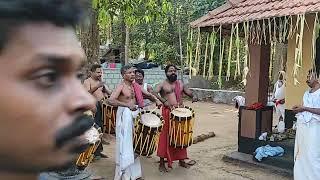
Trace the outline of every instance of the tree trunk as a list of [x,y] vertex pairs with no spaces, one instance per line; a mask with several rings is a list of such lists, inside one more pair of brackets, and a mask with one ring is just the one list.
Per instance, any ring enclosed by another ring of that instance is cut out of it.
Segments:
[[130,30],[128,25],[126,25],[126,29],[125,34],[126,32],[125,47],[125,64],[127,65],[129,62],[129,50],[130,36],[129,38],[130,34]]
[[111,20],[109,30],[109,41],[111,45],[113,42],[113,34],[112,36],[113,30],[113,26],[114,22],[112,21],[114,21],[112,16],[110,13]]
[[99,59],[100,41],[99,33],[98,20],[98,11],[92,9],[90,16],[90,24],[81,26],[79,35],[82,48],[83,48],[86,55],[87,59],[85,66],[82,73],[84,73],[85,77],[88,75],[89,70],[89,66],[95,63],[98,63]]
[[287,48],[286,44],[282,43],[275,42],[275,52],[273,70],[272,75],[273,73],[273,83],[275,83],[278,79],[278,75],[279,71],[285,70],[286,65],[286,61],[287,55],[286,57],[287,52]]
[[180,54],[180,58],[181,74],[181,79],[183,82],[184,68],[183,56],[182,41],[181,28],[180,17],[178,19],[178,30],[179,38]]
[[120,14],[120,19],[121,23],[120,27],[121,31],[121,45],[120,50],[121,48],[120,56],[120,60],[123,65],[126,64],[125,61],[125,52],[122,51],[125,49],[126,37],[126,28],[125,19],[123,14]]
[[151,32],[150,34],[151,30],[150,27],[147,23],[145,26],[146,26],[145,37],[145,44],[144,48],[145,54],[144,58],[145,60],[149,60],[149,46],[148,48],[149,41],[149,37],[151,37]]
[[90,25],[88,26],[82,26],[81,28],[80,37],[81,45],[84,50],[87,57],[87,65],[94,64],[92,63],[97,63],[99,60],[100,36],[99,38],[98,16],[98,11],[96,10],[92,10],[91,13],[90,21]]

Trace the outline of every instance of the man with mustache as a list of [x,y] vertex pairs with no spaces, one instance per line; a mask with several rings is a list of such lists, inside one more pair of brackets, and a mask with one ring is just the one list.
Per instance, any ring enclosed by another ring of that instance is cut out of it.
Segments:
[[109,89],[102,80],[102,69],[101,65],[95,64],[91,66],[90,71],[90,77],[84,81],[84,85],[89,92],[90,93],[98,100],[96,101],[101,101],[101,100],[109,95],[111,95],[112,91],[110,90]]
[[[95,112],[95,122],[102,130],[103,128],[103,123],[102,110],[101,101],[106,97],[112,93],[105,84],[102,80],[102,69],[101,65],[95,64],[91,66],[90,71],[90,77],[84,81],[84,85],[88,92],[93,95],[96,99],[96,107],[93,111]],[[103,152],[103,147],[102,142],[97,149],[95,153],[95,159],[105,158],[109,157],[101,152]]]
[[309,71],[307,78],[307,83],[310,88],[305,93],[303,97],[303,106],[298,105],[293,107],[293,111],[298,114],[296,114],[297,121],[296,125],[297,129],[296,132],[294,160],[294,180],[309,180],[320,179],[320,145],[319,141],[320,133],[320,91],[319,72],[314,69]]
[[121,68],[121,73],[124,80],[116,87],[108,101],[113,106],[118,107],[116,125],[116,159],[115,180],[133,180],[142,179],[142,173],[141,169],[140,160],[134,152],[133,147],[133,132],[134,124],[133,119],[137,116],[138,112],[138,108],[143,108],[144,106],[143,95],[149,99],[154,102],[160,107],[161,103],[154,95],[141,88],[139,84],[135,82],[135,69],[130,65],[126,65]]
[[95,100],[83,87],[77,75],[86,55],[79,45],[75,30],[76,25],[84,16],[85,9],[90,9],[80,0],[0,0],[0,80],[1,84],[0,107],[1,120],[0,131],[0,179],[7,180],[37,180],[40,172],[58,170],[72,164],[78,156],[87,146],[82,136],[94,124],[90,119],[81,117],[84,112],[94,108]]
[[[161,133],[159,142],[157,155],[160,157],[160,163],[159,168],[160,172],[168,172],[167,168],[165,167],[165,163],[164,159],[166,158],[168,162],[168,167],[172,168],[173,161],[179,160],[179,165],[185,168],[188,168],[196,163],[193,159],[187,163],[185,160],[188,159],[187,154],[187,149],[175,148],[169,146],[168,136],[169,134],[169,126],[170,112],[172,108],[183,105],[183,101],[182,99],[183,93],[192,98],[193,102],[199,101],[197,98],[188,87],[184,85],[182,81],[177,80],[177,69],[175,65],[167,65],[165,69],[165,74],[166,72],[167,79],[158,85],[154,93],[157,97],[164,105],[162,108],[162,115],[165,121],[164,126]],[[159,95],[160,92],[161,98]]]

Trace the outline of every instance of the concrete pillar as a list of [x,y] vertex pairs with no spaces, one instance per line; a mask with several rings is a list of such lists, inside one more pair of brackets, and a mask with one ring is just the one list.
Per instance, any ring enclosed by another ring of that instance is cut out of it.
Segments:
[[[250,69],[249,73],[247,77],[247,85],[245,91],[246,102],[246,106],[249,106],[254,103],[262,103],[263,105],[267,105],[268,97],[269,74],[270,54],[270,45],[264,45],[252,44],[249,45],[250,59]],[[249,110],[245,107],[240,109],[239,118],[239,124],[238,151],[244,153],[251,154],[254,152],[256,139],[264,132],[270,132],[272,129],[272,119],[273,107],[268,107],[257,110]]]
[[270,55],[270,45],[265,45],[251,44],[249,45],[250,57],[250,69],[249,73],[247,77],[247,85],[245,89],[246,95],[246,104],[247,106],[257,102],[263,103],[265,105],[267,104],[268,96],[269,75]]

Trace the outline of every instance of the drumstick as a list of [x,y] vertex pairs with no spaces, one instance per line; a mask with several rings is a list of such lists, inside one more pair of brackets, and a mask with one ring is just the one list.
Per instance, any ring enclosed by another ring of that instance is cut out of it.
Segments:
[[149,112],[154,112],[159,108],[157,107],[152,110]]

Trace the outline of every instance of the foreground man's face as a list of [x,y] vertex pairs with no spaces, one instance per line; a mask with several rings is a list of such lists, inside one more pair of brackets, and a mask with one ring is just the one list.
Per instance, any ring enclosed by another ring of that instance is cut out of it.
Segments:
[[94,108],[94,100],[90,94],[84,89],[77,77],[77,73],[84,58],[84,53],[79,45],[74,31],[70,28],[62,28],[46,23],[31,23],[17,27],[10,37],[9,42],[0,53],[0,82],[1,86],[0,99],[0,169],[15,172],[34,172],[62,166],[73,160],[77,155],[69,151],[75,146],[70,143],[60,148],[55,148],[55,137],[58,130],[72,123],[83,111]]

